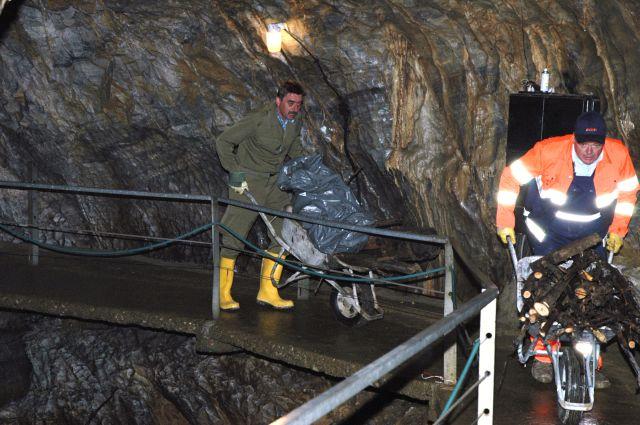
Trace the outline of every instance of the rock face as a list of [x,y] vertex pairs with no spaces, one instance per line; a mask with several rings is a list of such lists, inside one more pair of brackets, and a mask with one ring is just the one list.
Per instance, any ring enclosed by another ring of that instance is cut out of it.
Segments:
[[2,384],[0,387],[0,407],[11,401],[19,399],[26,394],[30,386],[32,369],[31,364],[27,356],[26,349],[23,339],[23,335],[27,331],[28,327],[20,315],[0,314],[0,381]]
[[[0,179],[27,181],[29,162],[34,164],[39,182],[143,190],[224,195],[226,174],[215,157],[214,137],[253,108],[274,98],[275,82],[290,78],[299,79],[307,89],[305,146],[321,153],[346,177],[362,169],[351,183],[369,209],[380,219],[401,218],[407,225],[432,226],[440,233],[460,237],[497,273],[505,256],[493,234],[496,184],[505,159],[508,95],[520,89],[522,79],[536,79],[545,66],[551,73],[551,86],[561,93],[596,93],[601,99],[611,132],[627,141],[635,159],[640,152],[638,131],[640,86],[636,77],[640,56],[635,53],[640,36],[640,3],[631,0],[593,1],[413,1],[281,1],[277,0],[173,2],[15,0],[6,4],[0,23]],[[41,199],[40,225],[51,228],[61,221],[68,227],[115,232],[169,236],[184,232],[209,219],[207,207],[48,195]],[[285,34],[282,54],[269,55],[263,42],[267,22],[285,22],[297,40]],[[4,220],[24,222],[25,196],[3,190],[1,208]],[[97,242],[48,232],[50,242],[96,246]],[[638,233],[634,227],[629,239],[637,245]],[[119,244],[99,239],[100,247]]]
[[[218,356],[196,354],[194,338],[133,328],[111,327],[100,324],[0,312],[0,332],[6,332],[5,323],[18,320],[29,325],[21,332],[19,340],[24,344],[33,372],[26,396],[0,405],[0,423],[36,423],[59,424],[95,423],[132,424],[244,424],[269,423],[330,387],[332,383],[327,379],[241,353]],[[378,424],[426,422],[426,406],[399,400],[392,402],[379,400],[369,423]],[[358,407],[371,400],[371,394],[363,393],[327,418],[332,424],[348,418]]]

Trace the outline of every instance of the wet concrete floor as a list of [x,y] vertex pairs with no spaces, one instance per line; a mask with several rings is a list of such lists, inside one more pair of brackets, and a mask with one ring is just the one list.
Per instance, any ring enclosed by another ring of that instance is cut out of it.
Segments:
[[[196,335],[199,350],[207,352],[222,352],[238,347],[261,356],[337,377],[348,376],[435,322],[433,312],[429,314],[419,309],[385,304],[386,314],[384,319],[355,328],[346,327],[335,320],[330,309],[327,291],[296,302],[294,311],[277,311],[255,304],[258,278],[237,273],[233,289],[234,297],[242,304],[238,312],[222,312],[219,321],[211,322],[211,271],[199,266],[174,264],[140,259],[103,259],[63,256],[43,251],[38,267],[29,265],[26,258],[29,247],[22,244],[0,244],[0,307],[128,325],[134,325]],[[402,375],[384,388],[420,399],[429,399],[441,387],[419,378],[421,370],[433,375],[442,375],[441,349],[434,349],[422,355],[418,361],[406,368]],[[283,296],[296,299],[296,287],[283,290]]]
[[[529,367],[523,367],[512,354],[510,337],[499,337],[497,342],[494,421],[494,425],[554,425],[559,423],[554,385],[537,383],[531,376]],[[640,395],[636,395],[634,375],[614,342],[608,346],[604,356],[604,367],[603,371],[613,384],[610,388],[596,391],[593,411],[585,413],[581,425],[629,425],[640,424]],[[450,424],[455,425],[464,425],[473,423],[476,418],[476,400],[474,399],[457,414]]]

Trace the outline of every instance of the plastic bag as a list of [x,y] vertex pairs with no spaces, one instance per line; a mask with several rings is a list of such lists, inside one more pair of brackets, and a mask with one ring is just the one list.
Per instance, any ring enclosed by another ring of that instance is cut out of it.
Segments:
[[[293,212],[298,214],[320,219],[342,222],[347,224],[368,226],[374,223],[373,217],[363,209],[348,186],[343,181],[340,176],[327,167],[323,162],[320,155],[312,155],[294,159],[286,163],[282,168],[278,176],[277,183],[280,189],[294,192]],[[331,254],[347,252],[351,253],[358,252],[367,242],[368,238],[367,234],[303,222],[302,225],[306,230],[312,242],[318,250],[326,254]]]

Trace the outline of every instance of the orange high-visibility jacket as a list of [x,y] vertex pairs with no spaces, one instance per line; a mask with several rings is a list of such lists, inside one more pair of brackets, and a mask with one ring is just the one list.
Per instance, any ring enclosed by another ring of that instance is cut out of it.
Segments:
[[[550,138],[538,142],[523,156],[505,168],[501,175],[497,200],[496,224],[498,229],[515,226],[514,208],[521,186],[535,178],[539,178],[540,197],[560,207],[566,202],[568,189],[573,179],[573,161],[572,156],[573,134]],[[619,139],[606,138],[603,150],[603,156],[595,168],[594,183],[596,194],[596,205],[598,209],[605,209],[617,201],[614,212],[614,217],[608,232],[616,233],[622,237],[626,235],[636,201],[636,194],[639,188],[638,180],[628,150]]]

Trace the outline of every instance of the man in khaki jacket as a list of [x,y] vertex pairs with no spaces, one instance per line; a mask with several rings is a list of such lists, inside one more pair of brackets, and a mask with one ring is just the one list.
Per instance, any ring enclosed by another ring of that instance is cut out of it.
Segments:
[[[278,172],[287,158],[295,158],[304,154],[301,143],[300,136],[302,123],[299,115],[303,102],[304,90],[297,82],[286,81],[278,89],[275,104],[270,102],[256,111],[252,112],[222,133],[218,138],[216,144],[217,152],[223,167],[229,172],[229,199],[246,202],[247,198],[242,194],[249,189],[259,204],[269,208],[284,210],[285,206],[290,203],[290,196],[278,188],[276,184]],[[239,251],[243,248],[243,243],[232,237],[228,237],[221,252],[220,277],[220,309],[225,310],[237,310],[240,304],[234,300],[231,295],[235,262]],[[265,258],[262,262],[259,291],[257,297],[257,303],[280,309],[289,309],[293,307],[293,301],[280,298],[278,291],[272,284],[271,275],[275,262]],[[247,235],[258,215],[256,212],[232,206],[228,206],[221,221],[243,237]],[[275,217],[271,223],[279,235],[282,228],[282,219]],[[276,241],[272,238],[269,251],[275,257],[279,249]],[[282,266],[278,265],[273,274],[275,280],[279,281],[282,271]]]

